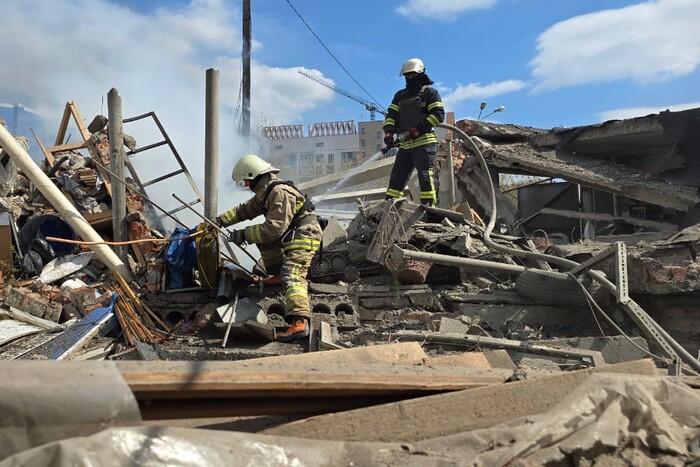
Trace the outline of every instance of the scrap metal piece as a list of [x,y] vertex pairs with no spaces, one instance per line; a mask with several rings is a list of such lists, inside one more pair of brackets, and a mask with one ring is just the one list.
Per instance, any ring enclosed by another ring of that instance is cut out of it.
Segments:
[[235,319],[236,311],[239,296],[237,292],[234,298],[234,300],[230,308],[230,314],[225,334],[223,340],[222,344],[222,348],[225,348],[227,343],[231,327]]

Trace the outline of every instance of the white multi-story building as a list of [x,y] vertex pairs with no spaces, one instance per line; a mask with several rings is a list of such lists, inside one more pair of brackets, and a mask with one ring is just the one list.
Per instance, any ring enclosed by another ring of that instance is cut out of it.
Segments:
[[305,135],[303,125],[291,125],[264,127],[262,133],[265,154],[270,162],[281,171],[280,177],[299,183],[345,170],[358,166],[378,152],[383,146],[383,121],[369,121],[356,123],[352,121],[329,122],[310,124]]

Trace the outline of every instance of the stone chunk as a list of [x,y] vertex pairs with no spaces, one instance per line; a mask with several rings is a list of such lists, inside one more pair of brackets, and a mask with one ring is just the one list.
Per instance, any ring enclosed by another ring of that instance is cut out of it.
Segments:
[[11,288],[5,300],[5,304],[35,316],[49,320],[49,321],[58,322],[62,309],[62,303],[51,302],[39,294],[21,286],[20,288]]

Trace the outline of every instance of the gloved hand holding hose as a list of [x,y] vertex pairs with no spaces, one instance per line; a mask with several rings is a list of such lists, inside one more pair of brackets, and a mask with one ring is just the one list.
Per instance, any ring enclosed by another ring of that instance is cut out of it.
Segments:
[[384,138],[384,143],[387,147],[391,147],[394,143],[394,133],[392,132],[386,132]]

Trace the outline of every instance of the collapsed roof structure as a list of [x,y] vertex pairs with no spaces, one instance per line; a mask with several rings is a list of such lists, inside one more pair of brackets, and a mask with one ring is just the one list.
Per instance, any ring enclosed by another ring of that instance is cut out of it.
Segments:
[[[7,219],[0,243],[5,287],[0,319],[0,360],[0,376],[12,382],[0,397],[10,414],[0,425],[0,454],[10,463],[74,463],[77,458],[117,464],[138,455],[145,462],[167,463],[196,452],[198,464],[230,463],[230,449],[250,459],[278,452],[278,464],[318,465],[341,462],[393,465],[397,463],[503,465],[553,465],[610,461],[678,465],[699,461],[700,408],[698,295],[700,291],[698,208],[700,204],[700,108],[570,129],[540,129],[465,120],[448,125],[439,153],[440,207],[428,208],[403,200],[378,202],[394,159],[390,157],[299,185],[319,206],[356,207],[346,228],[335,220],[324,232],[324,246],[311,264],[312,334],[305,345],[275,343],[275,330],[283,325],[280,289],[253,281],[243,266],[211,259],[203,252],[212,245],[188,244],[201,260],[183,265],[170,248],[189,239],[165,232],[162,219],[179,220],[175,211],[165,212],[148,197],[147,188],[177,173],[185,174],[199,202],[203,197],[153,111],[125,122],[152,117],[164,139],[141,147],[124,134],[125,154],[133,155],[160,146],[170,148],[180,169],[144,183],[127,157],[128,177],[110,170],[110,135],[105,118],[98,116],[86,127],[74,103],[69,103],[54,147],[40,147],[46,163],[39,169],[63,198],[55,202],[36,188],[39,181],[15,166],[17,147],[2,146],[2,203]],[[126,212],[129,251],[117,251],[122,264],[91,252],[96,247],[63,216],[64,202],[105,242],[114,239],[112,185],[129,185]],[[73,117],[83,141],[65,143],[66,126]],[[512,186],[499,186],[503,174],[515,175]],[[37,389],[36,374],[52,382]],[[220,432],[186,429],[178,426],[214,428]],[[74,360],[60,365],[45,360]]]

